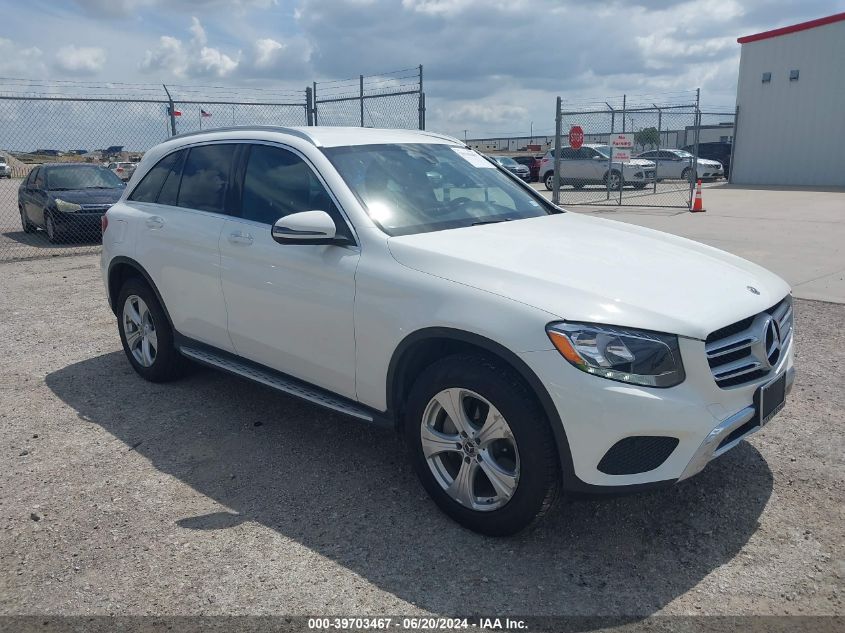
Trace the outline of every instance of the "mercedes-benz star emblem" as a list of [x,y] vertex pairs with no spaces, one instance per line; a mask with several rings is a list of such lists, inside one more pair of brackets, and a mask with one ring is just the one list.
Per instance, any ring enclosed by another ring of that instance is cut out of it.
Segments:
[[765,358],[768,363],[770,368],[774,367],[778,362],[781,352],[782,344],[779,323],[773,318],[769,318],[765,324],[764,329]]
[[760,295],[760,294],[759,290],[754,287],[749,285],[750,286],[747,286],[748,291],[755,295]]

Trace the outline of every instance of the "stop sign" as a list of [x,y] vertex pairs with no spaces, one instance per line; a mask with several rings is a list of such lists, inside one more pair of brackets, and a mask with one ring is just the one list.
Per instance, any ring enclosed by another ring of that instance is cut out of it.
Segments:
[[579,149],[583,144],[584,136],[583,129],[579,126],[576,125],[571,127],[569,134],[569,144],[571,148],[575,149]]

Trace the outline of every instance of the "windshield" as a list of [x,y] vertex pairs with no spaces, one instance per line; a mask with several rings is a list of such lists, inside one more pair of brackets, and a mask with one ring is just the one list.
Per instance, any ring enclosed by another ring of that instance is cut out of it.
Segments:
[[47,170],[46,185],[47,190],[70,190],[94,188],[123,188],[123,183],[114,173],[100,166],[86,165],[77,165],[79,166],[64,167]]
[[494,158],[500,165],[511,167],[518,166],[517,162],[511,158],[507,157],[496,157]]
[[372,220],[391,236],[427,232],[504,221],[543,216],[557,211],[540,197],[533,195],[473,150],[441,144],[382,144],[329,148],[323,150],[349,187],[363,204]]
[[609,158],[610,154],[610,147],[606,145],[601,145],[593,147],[594,150],[606,158]]

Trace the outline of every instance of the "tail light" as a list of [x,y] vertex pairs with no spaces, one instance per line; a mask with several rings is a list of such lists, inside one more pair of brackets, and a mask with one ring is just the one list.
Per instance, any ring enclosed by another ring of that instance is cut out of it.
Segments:
[[103,216],[101,216],[101,232],[104,234],[108,226],[108,218],[107,214],[103,214]]

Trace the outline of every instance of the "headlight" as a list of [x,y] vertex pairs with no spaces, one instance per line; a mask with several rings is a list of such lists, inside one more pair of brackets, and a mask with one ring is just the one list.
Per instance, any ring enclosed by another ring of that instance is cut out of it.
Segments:
[[615,381],[646,386],[665,388],[680,384],[685,378],[677,336],[646,331],[594,324],[560,322],[551,324],[547,328],[547,334],[556,348],[568,362],[582,371]]
[[59,199],[56,199],[55,204],[57,209],[62,212],[74,212],[78,211],[82,208],[81,205],[73,203]]

